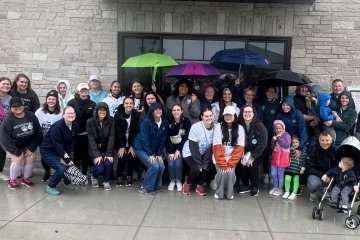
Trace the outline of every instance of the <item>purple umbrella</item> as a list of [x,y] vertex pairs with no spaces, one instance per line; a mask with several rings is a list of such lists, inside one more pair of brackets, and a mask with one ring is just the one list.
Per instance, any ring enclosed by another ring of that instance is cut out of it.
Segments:
[[216,68],[209,64],[192,62],[188,62],[190,63],[182,64],[178,65],[170,69],[170,71],[164,76],[167,77],[173,77],[188,78],[197,77],[195,78],[208,77],[216,77],[220,76],[220,74]]

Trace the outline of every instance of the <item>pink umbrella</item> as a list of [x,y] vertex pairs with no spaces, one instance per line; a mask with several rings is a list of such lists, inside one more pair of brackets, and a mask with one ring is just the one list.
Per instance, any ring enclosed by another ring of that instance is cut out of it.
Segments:
[[167,77],[172,77],[187,78],[191,78],[212,77],[216,77],[220,76],[220,74],[216,68],[209,64],[192,62],[188,62],[190,63],[182,64],[178,65],[170,69],[170,71],[164,76]]

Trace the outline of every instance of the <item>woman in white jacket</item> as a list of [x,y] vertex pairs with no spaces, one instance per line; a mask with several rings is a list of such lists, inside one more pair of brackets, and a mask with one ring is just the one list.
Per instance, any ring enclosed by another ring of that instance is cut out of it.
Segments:
[[57,84],[57,91],[59,95],[59,100],[60,108],[63,109],[65,108],[70,100],[74,98],[74,94],[72,94],[71,90],[71,86],[68,80],[60,80]]

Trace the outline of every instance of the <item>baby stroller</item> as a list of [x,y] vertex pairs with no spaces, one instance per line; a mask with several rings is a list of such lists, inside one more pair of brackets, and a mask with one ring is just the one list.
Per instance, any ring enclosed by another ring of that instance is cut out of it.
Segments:
[[[354,165],[353,169],[356,175],[358,180],[360,176],[360,140],[353,136],[350,136],[343,141],[340,146],[337,152],[337,161],[339,162],[342,157],[351,157],[354,161]],[[331,207],[326,201],[324,201],[331,186],[334,181],[332,177],[328,185],[325,189],[324,193],[319,203],[318,207],[314,207],[312,213],[312,218],[314,219],[319,218],[319,220],[323,220],[324,214],[324,210],[322,207],[323,204],[327,205]],[[360,217],[351,214],[351,210],[357,198],[358,193],[352,193],[349,199],[352,199],[350,207],[348,212],[348,216],[345,221],[346,226],[351,229],[355,229],[360,223]],[[357,210],[357,214],[360,215],[360,204]],[[338,199],[338,207],[341,199]],[[359,182],[358,185],[359,187]]]

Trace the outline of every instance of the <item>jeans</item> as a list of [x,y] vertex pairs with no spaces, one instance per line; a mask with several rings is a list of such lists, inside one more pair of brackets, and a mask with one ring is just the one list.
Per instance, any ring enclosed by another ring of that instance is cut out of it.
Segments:
[[56,155],[50,154],[45,153],[41,151],[41,156],[44,161],[47,165],[55,170],[55,172],[51,175],[48,186],[51,188],[55,188],[62,178],[64,179],[64,184],[70,184],[70,181],[64,176],[64,172],[65,172],[67,168],[64,164],[60,162],[61,157]]
[[98,178],[99,175],[103,175],[104,177],[104,182],[109,182],[112,174],[113,172],[113,162],[110,161],[106,159],[104,159],[104,160],[97,164],[94,164],[93,169],[93,176],[94,178]]
[[167,154],[167,158],[168,166],[169,177],[170,181],[174,181],[176,180],[180,181],[182,180],[183,164],[183,160],[182,156],[180,156],[176,159],[170,160],[169,158],[169,154]]
[[349,195],[352,191],[352,187],[346,186],[345,186],[341,189],[340,187],[336,186],[334,186],[332,190],[331,199],[331,200],[333,203],[337,203],[338,198],[338,194],[341,193],[341,199],[342,197],[341,205],[343,206],[347,206],[349,202]]
[[136,155],[139,159],[147,168],[146,175],[145,173],[143,184],[142,182],[142,187],[148,190],[152,191],[160,188],[161,186],[161,180],[165,167],[163,161],[155,160],[157,161],[151,162],[150,163],[149,156],[146,152],[142,150],[136,149],[135,151]]
[[285,167],[279,167],[271,166],[271,175],[273,180],[274,186],[275,187],[280,189],[283,190],[284,186],[284,179]]
[[315,193],[323,184],[322,180],[318,177],[314,175],[309,175],[307,181],[307,187],[309,192],[311,193]]

